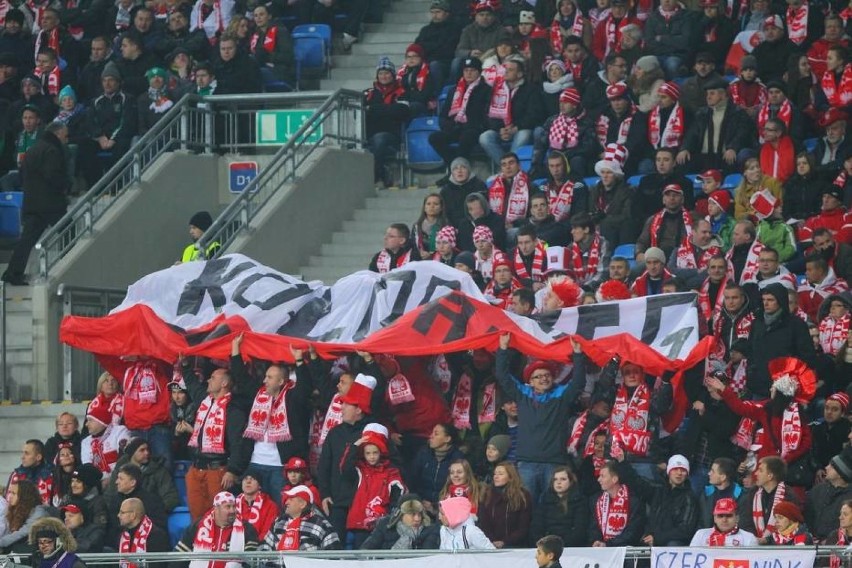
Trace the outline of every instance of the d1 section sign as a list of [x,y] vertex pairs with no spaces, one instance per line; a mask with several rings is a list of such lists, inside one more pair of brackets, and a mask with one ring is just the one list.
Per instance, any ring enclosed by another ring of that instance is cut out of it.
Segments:
[[761,551],[754,548],[742,549],[727,546],[723,547],[692,547],[686,548],[664,547],[653,547],[651,554],[651,568],[814,568],[816,550],[798,546],[782,547],[762,547]]
[[232,193],[241,193],[259,173],[259,167],[257,162],[252,161],[229,162],[229,191]]
[[[257,126],[256,131],[257,145],[282,145],[288,142],[309,119],[315,113],[315,109],[298,109],[291,110],[257,111],[256,116]],[[323,128],[321,123],[314,131],[299,141],[304,143],[313,144],[319,143],[323,134]]]

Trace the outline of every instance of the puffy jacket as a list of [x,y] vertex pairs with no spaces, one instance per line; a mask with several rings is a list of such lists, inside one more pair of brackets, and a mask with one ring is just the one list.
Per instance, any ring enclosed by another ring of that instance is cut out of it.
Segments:
[[805,514],[805,520],[815,539],[824,540],[829,536],[836,533],[838,526],[838,519],[843,502],[852,498],[852,484],[844,487],[836,487],[827,481],[823,481],[815,486],[807,494]]
[[[392,549],[395,543],[399,540],[400,536],[396,529],[399,519],[392,515],[388,515],[379,519],[373,531],[366,541],[361,545],[361,550],[388,550]],[[416,549],[431,550],[438,549],[440,545],[440,525],[429,525],[421,527],[421,531],[412,543],[411,549]]]
[[577,547],[586,545],[586,528],[589,522],[589,512],[586,502],[586,498],[577,486],[571,488],[566,497],[566,509],[564,510],[559,498],[552,489],[548,489],[542,497],[541,502],[534,508],[530,530],[530,542],[534,543],[547,534],[560,536],[567,547]]
[[455,49],[459,42],[461,33],[461,28],[449,19],[441,23],[432,22],[422,28],[414,42],[424,48],[426,61],[449,61],[453,59],[455,55]]
[[671,18],[667,19],[662,16],[658,10],[653,11],[646,22],[644,31],[645,45],[651,54],[658,56],[672,56],[685,57],[690,53],[691,45],[695,40],[694,36],[695,20],[694,16],[698,12],[692,12],[680,7]]
[[469,57],[470,51],[479,50],[483,53],[495,47],[504,30],[498,18],[496,18],[490,26],[484,28],[480,26],[475,22],[468,25],[462,30],[455,52],[456,57]]
[[651,483],[637,475],[629,463],[623,461],[622,466],[628,486],[649,505],[648,512],[648,520],[644,534],[654,536],[654,546],[687,546],[696,530],[699,515],[698,502],[688,481],[679,486],[673,486],[667,481],[661,485]]
[[[150,462],[142,470],[142,487],[148,492],[159,497],[166,512],[170,512],[180,504],[180,498],[173,480],[168,470],[164,467],[162,457],[151,457]],[[116,481],[119,467],[130,462],[129,456],[123,455],[117,461],[110,477],[110,482],[104,494],[108,499],[113,497],[117,492]]]
[[421,448],[409,466],[408,473],[406,480],[411,491],[421,496],[423,500],[434,503],[438,501],[440,491],[443,487],[447,479],[449,466],[453,461],[466,458],[464,454],[456,447],[452,447],[445,457],[439,460],[435,453],[427,446]]

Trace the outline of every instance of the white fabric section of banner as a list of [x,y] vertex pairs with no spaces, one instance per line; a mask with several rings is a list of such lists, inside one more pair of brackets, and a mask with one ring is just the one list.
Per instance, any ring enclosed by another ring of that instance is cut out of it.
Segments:
[[[439,565],[443,568],[536,568],[535,549],[526,549],[492,553],[472,553],[435,555],[387,560],[367,560],[372,568],[434,568]],[[612,548],[565,548],[561,560],[562,566],[584,568],[622,568],[626,549],[622,547]],[[300,557],[295,553],[282,555],[282,564],[287,568],[351,568],[359,560],[341,560],[309,559]]]
[[808,550],[795,546],[786,547],[767,547],[757,550],[753,548],[742,550],[735,547],[694,547],[686,548],[664,547],[653,547],[651,553],[651,568],[814,568],[816,553],[813,549]]

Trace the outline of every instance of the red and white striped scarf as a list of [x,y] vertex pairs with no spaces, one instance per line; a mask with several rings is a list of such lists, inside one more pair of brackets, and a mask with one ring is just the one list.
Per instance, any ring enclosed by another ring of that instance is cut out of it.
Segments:
[[[232,526],[220,527],[215,524],[214,517],[215,508],[211,508],[200,520],[193,543],[193,552],[241,552],[245,550],[245,531],[243,522],[238,513]],[[239,568],[242,564],[232,561],[210,561],[203,560],[190,562],[190,568]]]
[[693,244],[688,238],[684,238],[682,243],[676,251],[677,268],[694,269],[701,271],[706,269],[710,259],[714,256],[721,253],[721,248],[714,245],[707,248],[703,249]]
[[[199,7],[196,27],[208,33],[204,25],[207,19],[215,13],[217,26],[212,35],[208,35],[208,38],[212,43],[217,35],[223,32],[225,28],[220,1],[218,0],[214,0],[212,7],[203,2]],[[211,11],[207,13],[207,17],[204,16],[205,7]]]
[[[147,552],[147,541],[153,527],[153,523],[149,517],[145,515],[135,531],[132,540],[128,530],[123,531],[120,538],[119,553],[124,554]],[[130,563],[125,561],[121,561],[120,566],[123,568],[135,568],[138,566],[134,563]]]
[[286,394],[294,383],[286,378],[280,392],[274,397],[269,394],[265,386],[261,386],[254,398],[243,437],[257,441],[266,441],[272,443],[291,441],[292,437],[289,427],[286,404]]
[[36,5],[35,0],[26,0],[25,4],[29,9],[33,15],[32,30],[33,33],[37,33],[41,31],[41,25],[42,19],[45,9],[49,7],[49,2],[45,2],[41,5]]
[[[754,442],[754,437],[755,421],[744,417],[739,421],[737,429],[734,434],[730,437],[730,442],[736,446],[749,452]],[[746,400],[746,405],[753,404],[747,401]]]
[[660,113],[660,109],[659,105],[655,106],[651,111],[648,117],[648,141],[655,148],[667,147],[674,148],[678,148],[682,144],[684,135],[684,112],[680,104],[676,102],[661,134]]
[[513,124],[512,109],[512,100],[520,87],[524,84],[523,80],[518,81],[513,88],[506,82],[504,77],[496,77],[492,91],[488,114],[489,118],[502,120],[506,126]]
[[[277,40],[278,26],[269,26],[266,30],[262,32],[263,36],[261,47],[269,54],[273,53],[277,44]],[[261,32],[255,32],[252,36],[250,42],[250,52],[255,55],[257,47],[260,40]]]
[[651,393],[647,385],[643,380],[635,389],[629,400],[627,387],[623,385],[618,387],[617,394],[612,410],[610,420],[610,430],[612,437],[612,444],[627,452],[636,456],[646,456],[649,448],[651,438],[650,431],[650,403]]
[[838,319],[829,316],[824,318],[820,323],[819,328],[819,342],[824,353],[832,356],[836,355],[846,342],[849,334],[851,316],[848,311],[845,315]]
[[506,187],[503,176],[497,176],[488,191],[489,208],[498,215],[505,216],[507,224],[526,218],[528,210],[530,189],[528,175],[520,170],[513,179],[510,192]]
[[554,216],[556,221],[563,221],[569,218],[573,201],[574,189],[574,181],[568,180],[555,191],[556,182],[549,182],[546,187],[549,205],[549,213]]
[[747,375],[747,360],[743,359],[733,368],[733,363],[729,364],[728,372],[730,373],[731,379],[730,385],[734,392],[739,396],[745,391]]
[[124,395],[127,399],[136,400],[141,404],[156,404],[160,391],[160,383],[157,378],[157,364],[150,360],[141,360],[133,363],[125,372],[122,383]]
[[407,251],[405,254],[398,256],[393,266],[391,266],[392,256],[386,249],[382,249],[377,258],[377,267],[380,274],[386,273],[393,269],[401,267],[411,261],[411,250]]
[[484,280],[490,280],[493,275],[493,266],[495,261],[504,260],[506,255],[498,249],[492,246],[492,251],[490,257],[486,258],[483,258],[478,250],[474,254],[476,270],[481,274]]
[[187,446],[198,448],[199,444],[198,440],[203,428],[203,438],[201,446],[201,453],[208,454],[225,454],[225,436],[227,407],[232,397],[232,393],[228,393],[216,400],[209,396],[202,401],[197,412],[192,435]]
[[546,255],[544,247],[540,242],[537,242],[534,249],[533,254],[531,273],[527,269],[522,257],[520,249],[516,248],[515,254],[513,260],[513,270],[518,279],[529,279],[535,282],[544,282],[545,278],[543,272]]
[[584,458],[594,454],[594,439],[599,432],[607,432],[609,428],[609,420],[606,420],[601,423],[591,432],[590,432],[583,449],[582,456],[578,452],[578,446],[584,430],[588,421],[589,410],[587,410],[578,416],[573,425],[566,447],[569,454]]
[[[788,99],[786,99],[780,106],[775,116],[783,122],[789,131],[792,115],[792,106]],[[769,103],[765,103],[761,107],[757,115],[758,131],[762,133],[764,126],[769,118],[771,118],[771,111]],[[761,133],[759,139],[761,144],[765,141]]]
[[[742,285],[749,282],[756,281],[759,267],[758,262],[759,255],[765,246],[755,239],[752,244],[749,250],[744,267],[739,280],[739,284]],[[732,268],[731,260],[733,256],[733,247],[726,253],[726,258]]]
[[[417,91],[423,91],[429,76],[429,65],[422,63],[416,74],[416,79],[415,83]],[[405,76],[406,72],[409,68],[404,65],[398,69],[396,74],[397,80],[402,81]]]
[[320,446],[323,444],[330,430],[334,427],[342,423],[342,398],[339,393],[334,395],[326,412],[318,440]]
[[[842,528],[838,528],[837,531],[836,545],[841,546],[846,546],[850,543],[846,533],[846,530]],[[829,558],[830,563],[829,568],[841,568],[843,565],[843,557],[833,554]]]
[[[562,26],[560,19],[560,15],[558,11],[550,27],[549,34],[553,55],[558,57],[561,56],[563,48],[563,39],[561,31]],[[583,38],[584,19],[575,8],[573,21],[570,28],[571,30],[569,35]]]
[[701,312],[704,318],[709,321],[711,317],[717,317],[724,305],[724,290],[729,278],[725,277],[719,285],[716,295],[711,304],[711,300],[709,296],[711,283],[709,277],[704,279],[699,292],[698,304]]
[[580,283],[584,283],[597,275],[600,258],[601,240],[600,236],[597,232],[594,236],[588,251],[588,260],[585,266],[583,264],[583,253],[578,242],[573,242],[571,246],[571,257],[572,263],[570,275]]
[[[667,210],[663,209],[654,215],[651,221],[649,229],[650,235],[650,247],[657,247],[659,240],[659,232],[662,226],[664,216]],[[692,222],[688,210],[682,207],[681,212],[685,230],[685,239],[687,239],[691,236]]]
[[677,6],[672,10],[664,10],[662,6],[659,6],[658,9],[659,14],[669,23],[670,19],[676,15],[681,7]]
[[[734,334],[736,338],[747,338],[749,334],[754,317],[753,313],[749,313],[737,320],[734,324]],[[713,335],[717,337],[721,337],[723,317],[719,316],[714,319],[713,326]],[[729,275],[727,279],[732,279]]]
[[112,424],[99,436],[92,436],[91,442],[92,460],[92,464],[98,468],[101,472],[110,473],[113,465],[117,462],[119,455],[118,448],[110,447],[108,450],[106,443],[108,441]]
[[550,127],[548,137],[550,148],[556,150],[571,149],[576,147],[579,143],[579,120],[584,116],[585,112],[575,117],[571,117],[561,112],[554,120]]
[[782,417],[781,434],[781,457],[785,459],[793,452],[797,450],[802,440],[802,428],[801,415],[798,403],[792,401],[785,410]]
[[[451,412],[454,426],[461,430],[471,428],[470,415],[473,404],[472,378],[466,373],[461,376],[454,395]],[[485,424],[494,422],[496,415],[496,391],[494,382],[483,387],[481,406],[478,415],[478,424]]]
[[278,543],[277,542],[276,550],[282,551],[293,550],[299,550],[301,527],[303,517],[301,515],[288,521],[285,526],[285,530]]
[[609,128],[610,118],[604,113],[601,114],[596,123],[596,134],[599,142],[602,147],[606,147],[608,143],[626,144],[627,139],[632,123],[633,117],[632,113],[623,120],[619,126],[617,135],[615,140],[607,141],[607,136]]
[[797,8],[789,5],[786,12],[786,20],[788,28],[788,36],[791,42],[800,47],[807,39],[808,25],[809,5],[807,0],[804,0],[801,6]]
[[[747,4],[744,0],[727,0],[725,12],[727,17],[736,21],[740,20],[743,17]],[[736,11],[734,6],[735,2],[737,5]]]
[[611,498],[608,492],[604,491],[597,500],[596,507],[596,520],[604,542],[608,541],[620,535],[626,527],[627,522],[629,518],[630,506],[630,497],[627,485],[621,485],[614,499]]
[[606,41],[605,50],[605,56],[610,54],[610,52],[617,48],[619,45],[621,33],[620,31],[622,18],[620,22],[616,23],[614,15],[610,14],[604,22],[605,28]]
[[497,300],[493,305],[502,309],[506,310],[510,309],[512,293],[517,290],[523,287],[518,279],[513,276],[509,284],[498,288],[497,284],[493,278],[486,284],[483,294],[487,296],[491,296]]
[[784,500],[786,489],[785,483],[781,481],[776,488],[771,511],[769,516],[768,521],[764,520],[764,514],[762,502],[762,497],[764,490],[760,487],[755,493],[753,499],[753,510],[752,515],[755,528],[755,535],[760,538],[771,533],[776,532],[774,510],[777,505]]
[[448,116],[454,119],[459,124],[467,124],[467,107],[471,94],[480,83],[482,79],[481,75],[478,79],[468,85],[463,78],[459,80],[454,91]]
[[58,59],[60,56],[60,44],[59,29],[58,27],[48,32],[41,29],[36,36],[34,52],[34,59],[36,59],[43,46],[45,36],[47,36],[47,45],[45,46],[54,50]]
[[835,79],[835,75],[832,71],[828,70],[823,74],[821,81],[821,86],[823,91],[830,106],[835,107],[842,107],[852,103],[852,64],[847,64],[843,71],[839,82]]

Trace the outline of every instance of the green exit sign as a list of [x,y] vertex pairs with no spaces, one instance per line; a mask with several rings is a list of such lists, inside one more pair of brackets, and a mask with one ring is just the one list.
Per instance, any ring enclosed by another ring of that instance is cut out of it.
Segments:
[[[257,145],[281,145],[287,143],[293,136],[311,117],[315,113],[315,109],[306,109],[302,110],[288,110],[260,111],[256,112],[257,130]],[[313,133],[303,138],[300,142],[315,144],[320,142],[322,135],[322,124]]]

